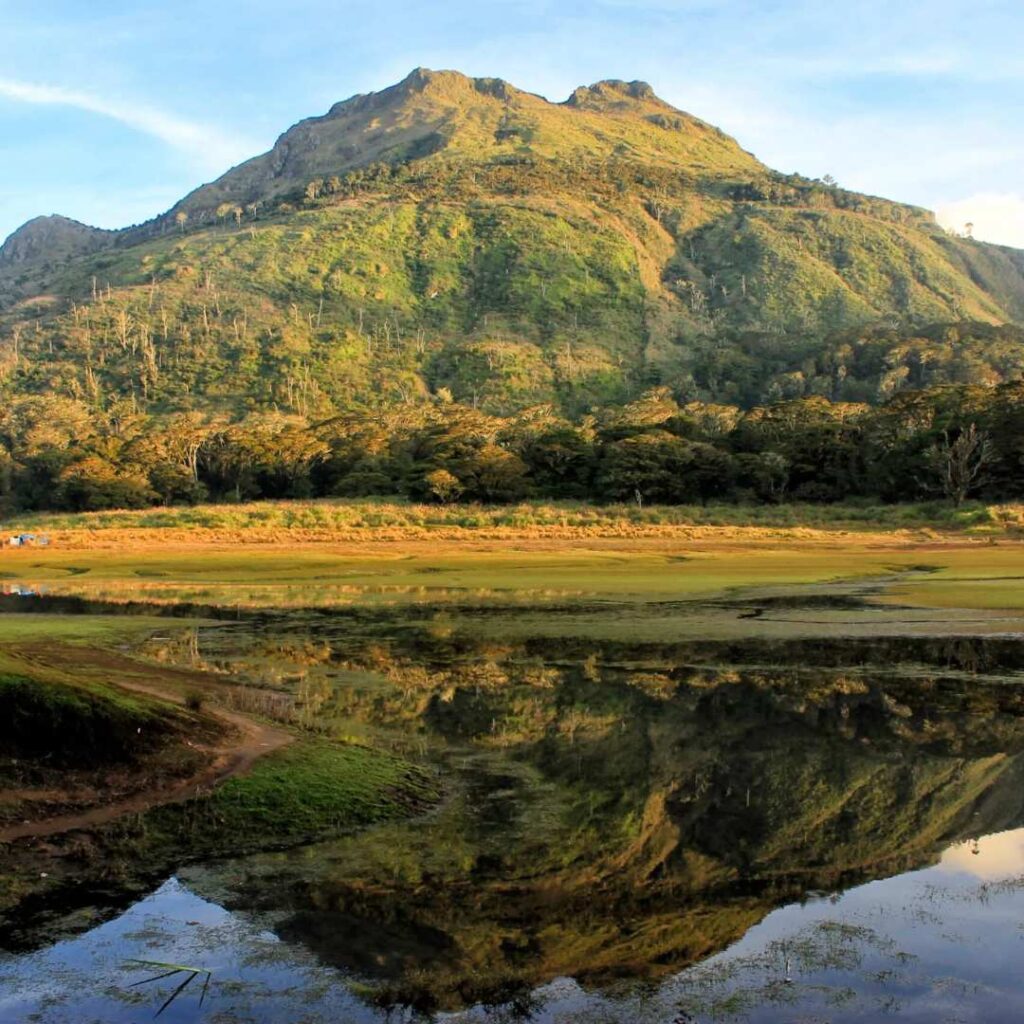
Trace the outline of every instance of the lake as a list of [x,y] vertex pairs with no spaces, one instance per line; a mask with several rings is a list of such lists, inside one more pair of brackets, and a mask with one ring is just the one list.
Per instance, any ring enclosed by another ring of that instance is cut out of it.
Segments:
[[[0,1020],[57,1022],[202,1021],[471,1021],[604,1022],[989,1021],[1016,1018],[1024,1009],[1017,962],[1024,938],[1024,650],[1016,624],[989,617],[973,624],[863,606],[856,595],[831,590],[721,605],[667,605],[431,602],[258,611],[231,622],[167,627],[139,646],[140,657],[230,677],[235,709],[261,713],[330,739],[379,746],[431,766],[443,785],[443,801],[426,814],[304,846],[213,861],[184,862],[159,880],[108,881],[71,908],[28,906],[0,960]],[[184,977],[131,961],[156,961],[206,970],[169,1001]]]

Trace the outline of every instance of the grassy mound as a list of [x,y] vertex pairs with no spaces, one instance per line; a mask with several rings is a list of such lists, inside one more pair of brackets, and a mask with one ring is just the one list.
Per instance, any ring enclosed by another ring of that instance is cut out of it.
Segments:
[[59,684],[3,673],[0,677],[0,748],[16,758],[46,758],[51,766],[75,767],[136,760],[150,751],[173,731],[172,717],[137,701],[106,698]]
[[206,797],[183,804],[155,808],[146,815],[140,826],[149,839],[166,848],[177,847],[183,857],[231,854],[257,849],[281,847],[338,834],[350,829],[402,817],[431,805],[440,796],[435,778],[425,770],[389,753],[358,745],[328,743],[317,740],[302,740],[257,762],[250,774],[233,778]]

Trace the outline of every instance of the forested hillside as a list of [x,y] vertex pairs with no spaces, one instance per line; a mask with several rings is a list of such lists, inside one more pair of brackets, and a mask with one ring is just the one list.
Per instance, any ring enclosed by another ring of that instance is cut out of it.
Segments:
[[[315,447],[329,422],[431,424],[476,416],[504,425],[483,432],[498,451],[521,459],[507,424],[542,423],[598,437],[620,408],[654,392],[682,408],[698,403],[738,407],[729,415],[778,402],[881,404],[915,390],[955,385],[999,385],[1021,380],[1024,355],[1024,253],[947,234],[927,211],[770,170],[721,131],[665,104],[643,83],[602,82],[557,105],[496,80],[419,70],[391,89],[346,101],[286,132],[271,150],[193,192],[160,218],[120,232],[101,232],[59,217],[33,220],[0,246],[0,389],[4,395],[8,502],[52,501],[85,436],[101,437],[86,450],[96,472],[146,479],[137,501],[198,494],[198,454],[180,461],[191,484],[184,488],[158,486],[138,460],[139,437],[158,448],[172,423],[193,422],[205,439],[276,422]],[[403,472],[365,470],[361,482],[321,481],[316,488],[362,492],[373,486],[403,490]],[[18,474],[39,451],[52,450],[53,473],[30,486]],[[597,477],[571,491],[605,493]],[[231,490],[226,479],[209,477],[203,488]],[[32,432],[54,430],[49,449]]]

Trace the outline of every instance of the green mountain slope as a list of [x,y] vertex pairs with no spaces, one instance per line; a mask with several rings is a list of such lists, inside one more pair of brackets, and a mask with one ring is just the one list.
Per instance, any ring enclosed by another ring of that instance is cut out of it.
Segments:
[[[150,223],[112,234],[63,223],[50,243],[36,221],[15,233],[0,252],[0,386],[13,394],[53,390],[103,406],[130,394],[152,411],[197,407],[233,413],[273,406],[307,415],[450,398],[502,414],[548,402],[571,414],[627,400],[653,385],[670,385],[681,399],[726,397],[751,401],[818,393],[840,398],[857,360],[835,370],[845,348],[834,336],[882,325],[901,343],[926,336],[925,324],[965,321],[991,325],[1024,322],[1024,253],[947,235],[926,211],[771,171],[718,130],[665,104],[643,83],[602,82],[556,105],[497,80],[418,70],[393,88],[346,101],[286,132],[270,152],[240,165]],[[1018,371],[982,339],[976,361],[986,379],[1002,380]],[[829,354],[831,385],[802,365]],[[741,387],[732,368],[739,360],[747,377]],[[880,386],[876,372],[858,398]]]

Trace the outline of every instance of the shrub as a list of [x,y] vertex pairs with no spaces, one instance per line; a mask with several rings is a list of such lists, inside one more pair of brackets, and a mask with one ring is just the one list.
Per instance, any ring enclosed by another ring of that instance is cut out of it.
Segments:
[[184,702],[186,707],[191,711],[196,712],[200,711],[206,703],[206,696],[202,691],[196,690],[191,690],[186,694]]

